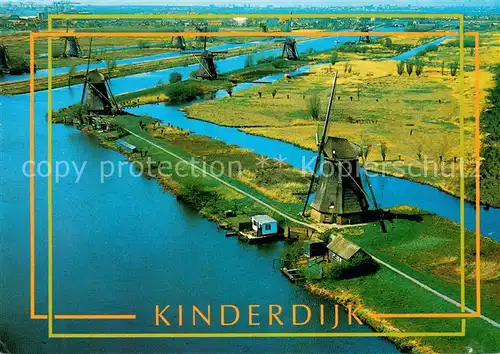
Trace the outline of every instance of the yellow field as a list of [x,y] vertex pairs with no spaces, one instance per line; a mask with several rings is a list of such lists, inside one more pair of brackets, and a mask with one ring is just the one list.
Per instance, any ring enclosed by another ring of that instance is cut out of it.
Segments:
[[[418,151],[422,150],[422,156],[427,158],[429,165],[439,161],[439,156],[443,154],[447,172],[458,169],[458,164],[453,165],[454,158],[460,156],[459,145],[460,134],[459,123],[459,79],[448,75],[442,75],[440,67],[425,67],[421,77],[397,74],[395,61],[352,60],[347,63],[352,66],[351,73],[344,71],[346,62],[339,62],[333,68],[340,71],[329,135],[345,137],[358,143],[363,139],[364,144],[371,144],[372,149],[368,157],[373,169],[383,168],[380,147],[383,142],[387,147],[387,161],[401,161],[402,166],[411,164],[421,169],[425,164],[417,159]],[[313,68],[309,74],[291,79],[282,79],[271,85],[264,85],[236,93],[233,97],[193,104],[186,109],[189,116],[223,125],[241,127],[244,131],[286,141],[310,149],[316,149],[315,136],[322,126],[333,74],[327,65]],[[467,169],[473,168],[474,110],[474,72],[465,72],[465,79],[465,122]],[[421,181],[436,185],[453,193],[457,193],[458,184],[456,180],[433,177]],[[322,105],[322,112],[319,120],[313,120],[308,113],[309,98],[315,93],[319,95]],[[485,103],[485,89],[492,85],[492,74],[482,69],[480,74],[481,106]],[[278,92],[274,99],[271,94],[274,88]],[[399,174],[388,168],[387,173]],[[258,95],[258,91],[262,91],[262,99]],[[360,93],[359,102],[357,96],[358,88]]]

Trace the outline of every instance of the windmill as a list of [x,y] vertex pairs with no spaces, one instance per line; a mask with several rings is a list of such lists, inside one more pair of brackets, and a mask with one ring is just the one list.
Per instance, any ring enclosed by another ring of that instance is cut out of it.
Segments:
[[288,60],[298,60],[299,56],[296,44],[296,40],[292,38],[287,38],[284,42],[281,57]]
[[223,53],[227,53],[227,51],[208,51],[206,46],[207,40],[204,36],[204,48],[202,52],[194,54],[197,58],[200,64],[200,67],[197,73],[196,77],[203,79],[213,80],[217,79],[217,69],[214,60],[215,56]]
[[[196,23],[194,24],[196,32],[202,33],[204,32],[208,32],[208,25],[204,24]],[[206,44],[207,38],[206,36],[197,36],[196,35],[195,40],[202,41],[204,41]]]
[[281,22],[281,31],[284,32],[292,32],[292,19],[289,17],[285,17],[287,18],[282,18],[280,22]]
[[368,34],[370,31],[370,27],[367,25],[360,25],[362,26],[358,26],[358,31],[368,33],[365,35],[361,35],[359,38],[359,42],[362,43],[370,43],[370,38]]
[[10,59],[7,48],[4,44],[1,44],[0,47],[0,71],[5,72],[9,72],[10,66]]
[[[323,158],[322,170],[311,208],[311,217],[315,220],[322,223],[353,224],[367,221],[372,216],[369,211],[368,196],[363,188],[359,171],[360,171],[358,159],[361,154],[361,147],[343,138],[328,136],[328,126],[332,110],[332,106],[334,99],[337,77],[337,73],[335,73],[330,94],[329,101],[321,138],[318,142],[318,151],[311,182],[306,198],[303,213],[305,213],[315,181],[317,172]],[[370,184],[369,184],[375,208],[378,209],[374,194]]]
[[92,39],[91,39],[89,47],[89,52],[87,70],[85,75],[81,99],[81,105],[85,101],[88,112],[99,115],[111,115],[120,111],[119,107],[112,93],[108,78],[96,69],[89,72],[89,68],[91,51]]
[[183,36],[173,36],[171,42],[172,47],[183,50],[187,49],[186,48],[186,44],[185,40]]
[[[66,58],[71,57],[81,57],[82,52],[76,37],[74,36],[65,36],[64,38],[63,36],[64,42],[64,49],[62,55],[62,57]],[[68,32],[69,28],[69,21],[67,24],[66,32]]]
[[[15,58],[14,62],[11,59],[7,47],[2,43],[0,46],[0,74],[20,75],[21,74],[30,72],[30,68],[29,64],[25,58]],[[36,73],[36,65],[34,65],[34,70]]]

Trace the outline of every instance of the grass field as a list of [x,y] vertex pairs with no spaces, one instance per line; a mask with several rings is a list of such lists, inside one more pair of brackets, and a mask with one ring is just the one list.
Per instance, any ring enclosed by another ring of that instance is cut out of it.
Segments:
[[[434,164],[441,162],[439,156],[443,156],[446,173],[457,172],[458,164],[453,165],[454,158],[459,156],[459,84],[457,78],[442,74],[439,67],[425,67],[421,76],[403,74],[399,76],[396,71],[396,63],[392,61],[353,60],[338,63],[332,68],[339,71],[334,107],[329,134],[348,138],[358,143],[362,140],[373,147],[367,158],[371,168],[397,175],[403,174],[402,170],[396,171],[394,164],[383,163],[380,151],[381,143],[387,146],[387,161],[397,161],[405,169],[409,164],[422,169],[427,165],[432,172]],[[319,94],[322,110],[320,117],[324,117],[332,76],[328,66],[314,68],[306,75],[239,92],[232,98],[196,103],[185,109],[190,117],[229,126],[241,127],[246,132],[289,142],[310,149],[316,149],[315,137],[323,124],[322,118],[313,120],[308,111],[308,103],[311,96]],[[474,110],[474,73],[465,72],[465,103],[466,169],[470,170],[473,166]],[[457,195],[458,179],[431,175],[418,180],[432,184]],[[480,83],[483,90],[492,86],[492,74],[482,69]],[[486,92],[482,90],[481,101],[483,106]],[[275,99],[270,94],[273,89],[278,90]],[[422,160],[427,159],[426,163],[417,159],[420,151]],[[258,91],[264,92],[261,99],[258,95]],[[344,72],[346,67],[352,72]]]
[[[377,223],[335,231],[359,245],[367,252],[379,258],[424,283],[458,301],[460,296],[459,255],[459,225],[438,216],[413,208],[403,206],[391,210],[394,217],[391,221],[385,221],[389,233],[382,233]],[[365,307],[365,322],[370,323],[380,331],[387,331],[393,327],[408,331],[456,331],[459,327],[460,319],[390,319],[380,322],[376,317],[375,313],[436,313],[459,312],[459,308],[439,298],[386,268],[382,267],[376,273],[366,276],[336,280],[329,278],[318,280],[310,280],[308,283],[314,293],[330,297],[342,303],[359,303]],[[497,352],[500,348],[499,329],[480,319],[468,319],[466,337],[448,338],[425,338],[417,339],[418,346],[412,352],[427,352],[429,345],[435,352],[454,353],[467,352],[471,347],[474,352]],[[492,240],[482,237],[481,248],[482,314],[498,322],[500,318],[500,245]],[[466,232],[466,305],[475,309],[475,235],[471,232]],[[303,271],[308,267],[302,262]],[[412,342],[406,342],[405,346],[411,346]]]

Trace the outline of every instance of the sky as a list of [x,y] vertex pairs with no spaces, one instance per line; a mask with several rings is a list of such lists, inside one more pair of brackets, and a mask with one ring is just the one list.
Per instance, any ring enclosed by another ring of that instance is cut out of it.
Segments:
[[[177,0],[173,1],[157,0],[74,0],[83,5],[173,5],[209,5],[213,4],[218,5],[239,4],[237,5],[248,4],[263,6],[271,4],[275,6],[295,6],[299,5],[306,6],[323,6],[327,5],[340,6],[350,5],[354,6],[369,5],[381,5],[388,4],[400,6],[405,6],[409,5],[418,6],[476,6],[480,5],[485,6],[499,6],[500,0],[402,0],[351,0],[347,1],[343,0],[310,0],[306,1],[302,0]],[[30,2],[49,4],[54,2],[51,0],[31,0]]]

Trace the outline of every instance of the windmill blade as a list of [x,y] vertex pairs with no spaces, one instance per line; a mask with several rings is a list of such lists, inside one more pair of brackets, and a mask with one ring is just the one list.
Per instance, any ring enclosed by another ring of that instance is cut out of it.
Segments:
[[[365,179],[369,188],[369,190],[373,204],[376,210],[379,211],[381,210],[376,200],[375,194],[367,173],[365,168],[366,162],[363,151],[364,149],[363,143],[361,140],[361,148],[362,154],[361,154],[363,165]],[[379,220],[381,227],[383,233],[387,233],[387,230],[382,216]]]
[[328,130],[328,126],[331,114],[333,104],[333,100],[335,92],[337,77],[338,72],[335,72],[333,79],[332,86],[329,99],[322,136],[320,142],[318,146],[318,154],[316,159],[311,181],[304,204],[304,209],[303,207],[302,215],[304,215],[308,204],[309,199],[314,183],[317,171],[319,167],[321,160],[321,154],[322,154],[326,136]]
[[87,84],[87,78],[88,76],[90,63],[91,55],[92,42],[93,38],[91,37],[90,36],[89,46],[88,57],[86,73],[85,75],[84,82],[83,91],[82,89],[81,103],[79,104],[83,105],[83,102],[86,88]]

